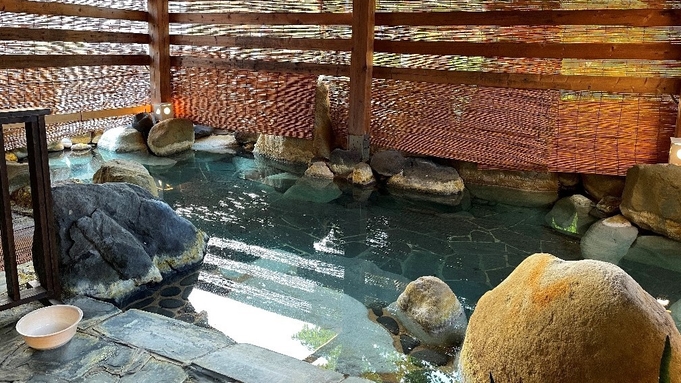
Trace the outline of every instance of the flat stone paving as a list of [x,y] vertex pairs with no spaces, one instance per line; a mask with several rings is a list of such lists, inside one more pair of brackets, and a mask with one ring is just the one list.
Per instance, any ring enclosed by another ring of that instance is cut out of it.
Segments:
[[33,303],[0,313],[0,382],[116,382],[120,383],[137,382],[191,383],[196,382],[291,383],[367,383],[371,381],[355,377],[347,377],[340,373],[319,368],[308,363],[248,344],[238,344],[222,333],[151,313],[134,309],[123,312],[107,303],[87,298],[78,298],[65,302],[80,307],[85,315],[74,338],[64,346],[54,350],[38,351],[29,348],[14,328],[19,318],[30,311],[42,307],[40,303]]

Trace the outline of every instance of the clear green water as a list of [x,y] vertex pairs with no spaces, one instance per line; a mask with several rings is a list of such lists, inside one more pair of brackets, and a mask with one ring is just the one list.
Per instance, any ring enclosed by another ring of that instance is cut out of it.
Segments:
[[[324,343],[333,344],[335,334],[345,335],[345,343],[363,342],[352,337],[369,337],[355,327],[341,328],[352,310],[344,296],[349,296],[367,306],[374,304],[386,305],[394,301],[408,282],[424,275],[434,275],[448,283],[470,315],[478,299],[509,275],[522,260],[532,253],[547,252],[568,260],[581,259],[579,241],[554,232],[543,224],[547,209],[521,208],[467,199],[459,206],[453,207],[395,197],[385,192],[333,185],[316,188],[301,182],[296,174],[264,166],[251,159],[237,156],[197,153],[172,166],[149,166],[150,171],[164,189],[161,198],[211,237],[204,266],[198,286],[203,301],[194,304],[208,311],[209,319],[224,321],[227,334],[237,339],[249,332],[265,336],[263,340],[245,337],[248,341],[302,358],[319,348],[320,363],[334,368],[334,352],[340,353],[338,346],[324,348]],[[681,299],[681,274],[663,267],[635,262],[625,258],[619,265],[655,297],[673,303]],[[354,371],[372,371],[370,356],[366,356],[364,366],[346,367]],[[353,316],[367,316],[364,310]]]

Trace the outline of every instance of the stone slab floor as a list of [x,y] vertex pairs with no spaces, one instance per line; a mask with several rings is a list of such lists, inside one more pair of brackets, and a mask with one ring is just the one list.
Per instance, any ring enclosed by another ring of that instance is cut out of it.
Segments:
[[218,331],[200,327],[144,311],[134,310],[123,312],[108,303],[86,298],[76,298],[66,302],[81,307],[84,313],[83,321],[79,325],[77,334],[69,343],[55,350],[37,351],[28,347],[13,327],[22,315],[43,306],[36,302],[0,313],[0,382],[107,382],[153,382],[176,383],[203,382],[288,383],[366,383],[371,381],[355,377],[347,377],[339,373],[319,368],[308,363],[248,344],[238,344]]

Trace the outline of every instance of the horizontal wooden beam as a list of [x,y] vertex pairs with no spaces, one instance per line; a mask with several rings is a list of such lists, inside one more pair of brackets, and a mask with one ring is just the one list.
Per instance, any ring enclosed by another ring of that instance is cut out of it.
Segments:
[[281,49],[304,50],[337,51],[351,51],[352,45],[350,39],[319,39],[297,38],[281,38],[259,37],[239,36],[235,37],[227,36],[199,36],[177,35],[171,35],[170,42],[173,45],[206,46],[234,47],[251,48],[266,48]]
[[547,89],[585,91],[594,91],[628,93],[659,94],[681,94],[681,79],[675,78],[647,78],[625,77],[546,75],[458,71],[452,71],[379,67],[374,67],[374,78],[391,79],[422,82],[456,84],[476,85],[480,86],[525,89]]
[[174,67],[193,67],[223,69],[232,69],[273,72],[319,75],[342,76],[349,76],[349,65],[322,64],[295,62],[284,62],[253,60],[234,60],[214,58],[203,58],[183,56],[175,56],[171,58],[171,65]]
[[147,34],[135,33],[110,32],[92,31],[81,31],[50,29],[39,29],[17,28],[0,27],[0,40],[31,41],[52,41],[98,43],[146,44],[151,40]]
[[23,13],[43,15],[70,16],[128,20],[135,21],[142,21],[146,22],[148,19],[148,13],[144,11],[126,10],[84,5],[69,4],[53,2],[40,2],[21,0],[14,0],[12,1],[3,1],[0,5],[0,11],[18,13]]
[[142,66],[151,64],[149,55],[0,55],[0,69],[14,69],[35,68],[58,67],[93,66],[128,65]]
[[636,27],[675,26],[681,25],[681,9],[633,9],[623,10],[606,9],[602,10],[549,10],[527,11],[494,11],[472,12],[457,11],[453,12],[395,13],[376,12],[376,26],[435,26],[476,25],[512,26],[519,25],[535,26],[568,25],[596,25],[611,26],[615,25]]
[[169,16],[170,23],[218,24],[249,25],[350,25],[352,21],[352,13],[171,13]]
[[[130,116],[138,113],[151,111],[151,105],[140,105],[140,106],[92,111],[87,111],[74,113],[60,114],[53,114],[45,116],[45,124],[70,123],[105,118]],[[24,124],[9,124],[3,125],[3,128],[11,129],[14,128],[23,128]]]
[[603,59],[681,60],[681,46],[668,43],[614,44],[606,43],[522,43],[506,42],[484,43],[439,41],[435,42],[413,41],[397,41],[375,40],[375,51],[389,53],[412,54],[447,55],[480,56],[486,57],[541,58],[568,58],[592,60]]

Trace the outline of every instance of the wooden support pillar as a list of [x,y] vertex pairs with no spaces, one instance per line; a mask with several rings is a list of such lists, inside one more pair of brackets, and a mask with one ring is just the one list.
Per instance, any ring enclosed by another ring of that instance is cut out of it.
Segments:
[[675,134],[674,137],[680,138],[681,136],[681,96],[679,96],[679,100],[677,117],[676,124]]
[[151,40],[149,50],[151,58],[150,74],[151,92],[151,104],[157,104],[170,101],[172,93],[171,85],[170,62],[169,14],[168,7],[168,0],[147,0],[147,6],[149,14],[148,29]]
[[375,14],[375,0],[353,0],[352,43],[352,51],[350,76],[348,149],[360,152],[363,160],[367,160],[369,156],[369,145],[371,114],[371,101],[373,62]]

